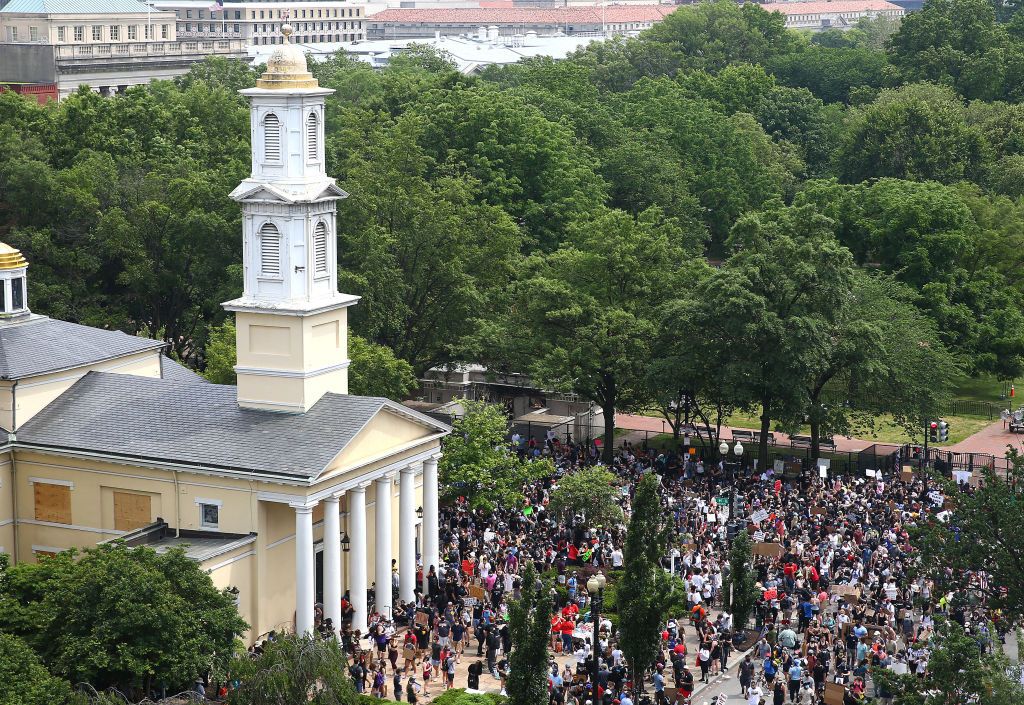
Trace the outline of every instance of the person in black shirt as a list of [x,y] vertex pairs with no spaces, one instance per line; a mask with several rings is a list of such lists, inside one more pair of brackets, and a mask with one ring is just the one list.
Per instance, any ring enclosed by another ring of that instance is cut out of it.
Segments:
[[483,664],[478,660],[468,666],[467,687],[470,689],[479,690],[480,684],[480,677],[483,671]]

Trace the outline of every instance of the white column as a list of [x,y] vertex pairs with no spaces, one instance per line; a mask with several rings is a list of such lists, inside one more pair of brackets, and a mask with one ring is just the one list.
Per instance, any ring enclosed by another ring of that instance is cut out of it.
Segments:
[[292,505],[295,512],[296,528],[295,543],[296,583],[296,633],[301,634],[312,632],[314,625],[315,581],[312,517],[312,506]]
[[423,593],[427,594],[427,577],[431,566],[439,570],[439,526],[437,457],[430,457],[423,462],[423,555],[424,577]]
[[364,484],[348,491],[348,504],[351,548],[349,568],[350,578],[350,596],[354,611],[352,622],[352,631],[359,630],[364,637],[367,631],[367,591],[368,587],[367,576],[366,492]]
[[400,486],[399,527],[400,531],[399,552],[399,573],[400,581],[399,598],[404,601],[412,601],[415,597],[416,564],[415,547],[415,479],[416,469],[413,465],[400,470]]
[[391,510],[392,492],[392,476],[386,475],[376,480],[375,509],[375,594],[377,611],[384,616],[390,618],[392,610],[392,573],[391,569],[392,553],[392,514]]
[[342,614],[340,604],[342,591],[341,586],[341,539],[339,497],[331,497],[324,498],[324,529],[323,576],[324,611],[325,617],[330,618],[335,632],[340,634]]

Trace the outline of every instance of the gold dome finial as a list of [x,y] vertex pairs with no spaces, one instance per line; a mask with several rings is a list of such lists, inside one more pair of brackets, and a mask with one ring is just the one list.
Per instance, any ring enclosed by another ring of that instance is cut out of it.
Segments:
[[256,82],[257,88],[274,89],[318,88],[318,82],[307,69],[307,64],[305,54],[299,46],[290,43],[290,37],[293,32],[293,27],[287,22],[288,14],[285,10],[282,16],[284,22],[281,27],[283,41],[273,52],[267,62],[266,72]]
[[4,243],[0,242],[0,270],[9,270],[22,268],[28,265],[27,261],[19,250]]

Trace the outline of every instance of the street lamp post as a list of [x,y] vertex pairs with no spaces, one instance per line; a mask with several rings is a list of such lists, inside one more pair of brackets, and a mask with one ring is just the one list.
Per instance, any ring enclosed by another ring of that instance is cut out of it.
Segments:
[[[733,516],[733,508],[735,493],[735,466],[726,461],[729,451],[729,447],[727,442],[723,440],[719,446],[719,451],[724,463],[729,467],[729,473],[727,477],[730,488],[730,497],[728,519],[731,523]],[[737,462],[741,463],[744,447],[740,441],[737,441],[732,449],[737,459]]]
[[593,628],[592,689],[592,702],[597,703],[598,682],[600,665],[600,642],[599,638],[600,612],[603,606],[603,591],[606,584],[606,578],[602,572],[598,572],[587,581],[587,588],[591,598],[591,604],[590,608]]

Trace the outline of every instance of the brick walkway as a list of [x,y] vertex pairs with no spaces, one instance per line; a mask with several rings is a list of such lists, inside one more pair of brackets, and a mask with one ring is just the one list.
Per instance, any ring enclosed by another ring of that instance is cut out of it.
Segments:
[[[667,422],[659,418],[641,415],[623,414],[616,414],[615,427],[637,432],[624,437],[633,442],[638,443],[643,440],[645,433],[651,435],[661,433],[671,434],[671,429]],[[857,452],[880,442],[835,435],[836,452]],[[777,442],[789,442],[789,436],[783,433],[773,432],[772,435]],[[732,440],[732,427],[722,426],[722,435],[724,439]],[[759,431],[759,429],[744,429],[735,427],[742,430]],[[621,443],[621,439],[617,439],[617,443]]]
[[949,451],[983,453],[1001,457],[1005,455],[1008,445],[1020,451],[1024,440],[1024,434],[1011,434],[1003,421],[997,421],[964,440],[950,447]]

